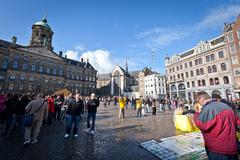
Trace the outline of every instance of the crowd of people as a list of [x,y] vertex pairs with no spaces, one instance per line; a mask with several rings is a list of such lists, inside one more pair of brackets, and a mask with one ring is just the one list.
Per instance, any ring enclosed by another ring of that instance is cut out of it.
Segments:
[[[28,94],[22,95],[15,94],[13,95],[2,92],[0,95],[0,120],[1,126],[5,125],[4,130],[1,134],[7,138],[11,137],[12,133],[16,127],[20,129],[17,131],[24,135],[24,145],[33,144],[37,143],[38,139],[38,135],[41,128],[42,124],[47,125],[59,123],[60,125],[66,118],[66,130],[64,138],[68,138],[72,131],[73,137],[78,138],[78,133],[79,123],[82,115],[87,114],[87,123],[85,131],[89,134],[94,135],[95,133],[95,125],[96,115],[97,109],[99,105],[99,101],[93,92],[90,97],[83,97],[78,94],[74,95],[70,94],[70,95],[66,97],[62,94],[53,96],[48,95],[46,96],[41,94],[33,95]],[[29,120],[29,115],[33,115],[32,122],[27,126]]]

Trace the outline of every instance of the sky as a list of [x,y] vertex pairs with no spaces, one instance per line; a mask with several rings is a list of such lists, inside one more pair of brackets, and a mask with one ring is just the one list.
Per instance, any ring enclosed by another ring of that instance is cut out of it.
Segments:
[[110,73],[117,63],[125,69],[127,59],[129,71],[141,70],[145,67],[150,67],[154,70],[163,74],[165,73],[164,66],[164,58],[172,55],[181,53],[195,46],[202,40],[209,40],[222,34],[224,22],[228,23],[233,22],[240,13],[240,0],[147,0],[51,0],[0,0],[0,39],[11,41],[11,36],[17,36],[17,43],[23,45],[28,45],[31,35],[31,28],[34,23],[41,20],[45,15],[54,33],[53,38],[53,46],[56,53],[62,51],[69,58],[78,60],[82,57],[89,60],[95,69],[100,73]]

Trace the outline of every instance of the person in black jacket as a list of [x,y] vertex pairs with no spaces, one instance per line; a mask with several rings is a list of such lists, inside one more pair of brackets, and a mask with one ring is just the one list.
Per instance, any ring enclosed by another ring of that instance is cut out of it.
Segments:
[[[85,129],[86,132],[93,135],[95,134],[95,128],[94,130],[96,117],[97,107],[99,106],[99,102],[96,98],[95,94],[93,93],[91,94],[91,98],[87,103],[88,114],[87,121],[87,129]],[[92,118],[92,125],[90,129],[90,121]]]
[[26,95],[22,95],[22,97],[21,95],[17,101],[16,101],[14,109],[13,107],[12,118],[12,122],[9,130],[7,134],[7,137],[9,137],[13,129],[17,124],[19,125],[21,129],[24,129],[24,125],[23,123],[25,115],[25,108],[28,104],[30,101],[30,100]]
[[66,117],[67,123],[66,133],[64,137],[64,138],[68,138],[70,134],[72,129],[72,126],[74,123],[73,134],[76,139],[78,136],[78,128],[81,116],[81,114],[83,110],[84,107],[83,100],[80,99],[80,94],[76,94],[75,99],[72,99],[68,104],[68,108],[66,113]]

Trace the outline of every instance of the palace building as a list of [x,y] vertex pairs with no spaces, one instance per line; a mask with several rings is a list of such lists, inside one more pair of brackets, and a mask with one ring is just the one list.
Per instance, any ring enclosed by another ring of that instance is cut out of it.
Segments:
[[55,91],[62,89],[67,89],[73,93],[79,93],[83,95],[88,95],[96,91],[96,77],[97,71],[93,67],[87,60],[81,59],[81,61],[72,60],[63,55],[61,51],[57,54],[54,50],[52,44],[52,38],[54,33],[48,23],[46,18],[43,18],[42,20],[33,24],[32,29],[32,33],[29,45],[25,46],[23,45],[17,44],[17,37],[12,37],[12,41],[10,42],[4,40],[0,40],[0,90],[12,93],[38,93],[51,94]]

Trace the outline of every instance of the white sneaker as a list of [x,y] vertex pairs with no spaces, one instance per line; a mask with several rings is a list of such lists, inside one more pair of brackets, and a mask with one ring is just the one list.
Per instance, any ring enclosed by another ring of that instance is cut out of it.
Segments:
[[36,140],[31,141],[31,144],[34,144],[38,142],[37,138]]
[[77,138],[78,136],[78,134],[76,134],[75,133],[74,138]]
[[30,141],[28,140],[29,141],[24,141],[24,146],[28,145],[29,143],[30,145]]
[[65,134],[64,137],[64,138],[68,138],[69,136],[69,134]]
[[86,129],[83,130],[88,133],[90,130],[90,128],[86,128]]
[[95,133],[94,129],[93,131],[92,129],[90,132],[91,135],[94,135]]

